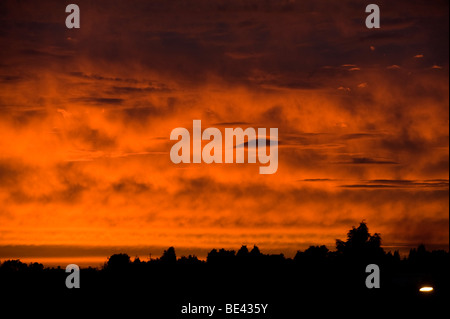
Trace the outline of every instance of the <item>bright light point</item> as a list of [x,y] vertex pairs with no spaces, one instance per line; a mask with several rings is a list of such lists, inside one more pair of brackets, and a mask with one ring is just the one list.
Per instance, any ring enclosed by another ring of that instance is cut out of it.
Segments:
[[425,286],[423,287],[422,287],[418,290],[421,292],[432,292],[434,290],[433,287]]

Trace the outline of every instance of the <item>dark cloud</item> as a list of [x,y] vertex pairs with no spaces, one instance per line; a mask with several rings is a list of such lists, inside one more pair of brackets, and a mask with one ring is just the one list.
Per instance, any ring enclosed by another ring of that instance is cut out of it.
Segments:
[[22,76],[12,75],[1,75],[0,78],[0,82],[8,83],[12,83],[20,81],[24,79]]
[[79,140],[82,146],[84,147],[89,145],[89,149],[95,150],[104,149],[113,149],[116,145],[116,137],[109,135],[103,131],[99,129],[89,127],[85,125],[80,125],[68,132],[68,136],[69,136],[71,140]]
[[33,58],[47,57],[50,58],[59,58],[64,59],[70,57],[71,55],[52,52],[48,52],[37,50],[32,49],[28,49],[20,52],[21,53],[26,56],[30,56]]
[[110,119],[124,120],[127,122],[131,122],[139,124],[144,127],[148,124],[150,120],[154,120],[160,118],[173,114],[178,110],[174,104],[164,105],[153,105],[149,102],[141,102],[142,106],[128,107],[117,110],[113,113],[109,114]]
[[348,188],[387,188],[396,187],[391,185],[387,185],[379,184],[380,185],[375,184],[356,184],[352,185],[342,185],[339,187]]
[[171,92],[171,90],[167,88],[151,87],[146,87],[142,88],[138,87],[119,87],[115,86],[111,88],[111,93],[114,94],[134,94],[141,93],[162,92]]
[[19,163],[14,159],[6,160],[8,159],[0,159],[0,187],[7,187],[5,188],[13,187],[18,184],[23,177],[32,168],[24,164]]
[[219,123],[213,123],[214,126],[251,126],[252,124],[253,123],[245,122],[221,122]]
[[434,148],[439,147],[448,147],[448,136],[441,136],[434,140],[429,140],[424,137],[417,134],[415,130],[409,130],[405,129],[396,136],[391,136],[381,139],[381,145],[385,148],[393,152],[400,152],[414,154],[424,154]]
[[[271,144],[271,141],[276,143],[276,145],[280,146],[283,145],[283,142],[278,140],[271,140],[269,137],[266,137],[265,142],[265,146],[268,148],[267,151],[268,152],[269,152]],[[249,144],[250,141],[245,141],[244,143],[236,145],[234,145],[234,148],[240,148],[245,147],[243,148],[248,148]],[[255,143],[256,147],[260,147],[260,146],[264,145],[264,143],[259,143],[258,139],[252,141]],[[269,132],[267,132],[267,136],[269,135]]]
[[4,118],[9,118],[9,124],[12,124],[14,127],[19,128],[26,126],[31,125],[42,122],[44,120],[48,117],[48,110],[43,107],[29,107],[14,105],[16,106],[0,106],[2,110]]
[[[320,1],[253,1],[197,1],[175,2],[169,5],[166,1],[156,1],[149,4],[145,1],[135,1],[131,7],[126,2],[118,1],[108,7],[82,0],[78,3],[83,13],[83,27],[78,30],[67,30],[61,18],[65,5],[53,0],[39,6],[27,1],[22,5],[31,8],[24,14],[14,2],[6,1],[4,17],[6,35],[34,45],[26,53],[37,59],[43,55],[70,57],[78,65],[82,66],[85,58],[114,65],[120,64],[133,69],[142,67],[147,71],[155,71],[166,74],[178,81],[188,81],[196,83],[207,83],[208,75],[213,74],[234,83],[293,89],[313,89],[331,86],[330,74],[320,74],[324,65],[335,67],[350,63],[362,68],[383,62],[386,66],[396,64],[406,55],[413,56],[411,47],[424,51],[423,41],[427,41],[427,51],[422,53],[440,65],[445,64],[448,56],[448,43],[439,40],[446,38],[441,26],[448,18],[436,8],[448,7],[448,3],[439,2],[434,7],[423,1],[412,4],[401,1],[397,3],[383,2],[383,27],[379,30],[367,30],[364,25],[364,4],[355,6],[353,1],[344,1],[338,5]],[[80,66],[69,72],[75,77],[102,80],[121,80],[121,77],[95,75]],[[370,44],[378,47],[372,54],[361,54],[364,47],[367,51]],[[262,77],[253,77],[255,70],[260,70]],[[406,10],[409,17],[405,15],[405,8],[415,7],[417,11]],[[13,17],[21,15],[22,19],[15,21]],[[429,34],[440,35],[425,38]],[[122,12],[119,17],[114,12]],[[31,35],[29,29],[35,30]]]
[[334,181],[333,179],[321,178],[323,179],[319,178],[316,178],[318,179],[308,179],[300,180],[298,181],[309,182],[325,182]]
[[105,81],[125,82],[126,83],[140,83],[140,81],[136,79],[129,78],[111,77],[106,77],[101,75],[95,74],[88,74],[81,72],[76,71],[74,72],[69,72],[68,74],[75,77],[80,78],[92,80]]
[[27,204],[31,203],[36,204],[64,203],[69,204],[73,204],[79,202],[83,193],[89,189],[88,187],[78,184],[75,182],[71,182],[64,185],[53,190],[48,192],[42,193],[38,195],[21,190],[18,186],[15,190],[11,190],[9,196],[8,200],[9,200],[17,204]]
[[364,181],[364,184],[344,185],[340,187],[353,188],[439,188],[448,189],[449,185],[448,180],[427,180],[423,181],[401,180],[371,180],[369,181]]
[[364,158],[353,158],[352,157],[351,162],[344,162],[340,164],[400,164],[394,161],[382,160],[377,160],[377,159],[362,157]]
[[112,184],[112,187],[115,192],[123,193],[139,193],[149,191],[151,188],[148,184],[136,182],[135,180],[131,179],[124,179]]
[[124,99],[119,98],[93,97],[77,97],[79,98],[74,98],[70,99],[70,101],[75,102],[79,102],[97,106],[112,105],[119,105],[123,104],[124,100]]
[[345,140],[359,139],[372,138],[379,138],[383,136],[382,134],[370,133],[355,133],[351,134],[346,134],[339,137]]

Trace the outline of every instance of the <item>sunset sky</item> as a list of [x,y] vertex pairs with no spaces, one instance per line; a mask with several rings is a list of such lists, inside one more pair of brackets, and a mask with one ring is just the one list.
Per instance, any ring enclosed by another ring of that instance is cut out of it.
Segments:
[[[344,239],[348,230],[365,219],[371,233],[380,232],[386,250],[408,250],[423,242],[428,248],[449,249],[449,30],[448,1],[203,0],[145,1],[7,1],[0,1],[0,260],[11,258],[65,264],[82,261],[94,265],[116,251],[147,258],[151,252],[154,258],[173,245],[179,254],[195,254],[202,258],[213,248],[238,249],[242,244],[259,246],[263,253],[283,253],[289,257],[311,245],[325,244],[334,251],[336,238]],[[278,171],[272,175],[259,175],[259,164],[173,164],[168,156],[173,143],[169,135],[176,126],[191,130],[194,119],[202,120],[202,127],[279,128]],[[366,29],[365,6],[376,2],[381,8],[381,29]],[[67,29],[65,6],[75,2],[81,9],[81,29]]]

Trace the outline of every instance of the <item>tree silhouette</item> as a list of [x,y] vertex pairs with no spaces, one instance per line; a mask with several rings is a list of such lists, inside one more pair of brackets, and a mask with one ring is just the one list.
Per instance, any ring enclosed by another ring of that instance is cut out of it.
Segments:
[[195,265],[200,264],[203,262],[196,257],[198,256],[192,255],[187,256],[189,257],[183,256],[178,260],[178,263],[186,265]]
[[236,254],[236,257],[240,258],[244,258],[248,256],[249,255],[249,251],[246,245],[242,245],[241,247]]
[[316,267],[325,264],[329,254],[329,249],[324,245],[319,246],[311,246],[303,252],[298,251],[293,260],[298,264],[303,265],[310,267]]
[[255,244],[254,246],[250,253],[253,256],[260,256],[261,254],[260,250]]
[[105,266],[106,269],[116,271],[122,271],[127,269],[130,264],[131,263],[130,258],[127,254],[120,253],[118,254],[114,254],[110,256]]
[[162,257],[161,255],[160,261],[167,264],[175,264],[177,260],[176,256],[175,249],[174,247],[169,247],[168,249],[164,251]]
[[[380,295],[386,300],[398,295],[413,296],[418,294],[418,285],[426,284],[435,287],[434,296],[444,296],[449,282],[450,254],[446,251],[427,251],[423,245],[411,250],[409,256],[401,259],[398,251],[385,253],[381,246],[381,238],[379,234],[371,235],[364,220],[358,227],[353,227],[348,231],[346,240],[336,240],[336,251],[331,251],[324,245],[311,246],[304,251],[298,251],[293,259],[282,254],[263,254],[256,245],[250,251],[246,245],[241,246],[238,251],[222,249],[213,249],[208,253],[206,262],[198,259],[195,255],[182,256],[178,260],[173,246],[165,250],[160,258],[142,261],[136,256],[132,262],[128,254],[122,253],[110,255],[103,269],[81,269],[84,290],[88,290],[89,286],[107,291],[124,291],[137,294],[144,289],[145,293],[140,297],[157,296],[164,296],[165,300],[176,300],[180,302],[189,294],[194,292],[204,296],[214,295],[231,291],[235,294],[260,294],[265,297],[276,298],[280,295],[280,301],[286,298],[323,298],[324,294],[331,300],[342,297],[342,302],[355,301],[361,296],[370,299]],[[64,280],[67,275],[62,267],[49,269],[37,263],[26,264],[18,260],[5,260],[0,265],[0,287],[50,287],[54,289],[65,289]],[[365,283],[367,264],[377,264],[382,271],[381,282],[382,290],[367,290]],[[297,294],[292,294],[293,288]],[[282,318],[290,316],[276,316]]]
[[214,249],[209,252],[207,256],[207,263],[214,264],[228,264],[232,262],[235,258],[235,251],[233,250],[229,251],[222,248],[218,252],[217,249]]
[[337,239],[336,244],[337,253],[350,258],[355,259],[359,259],[364,260],[368,258],[377,259],[381,258],[384,254],[384,251],[381,246],[381,236],[377,233],[371,235],[365,222],[363,220],[357,228],[353,226],[351,230],[347,233],[347,239],[345,242],[341,240]]
[[326,259],[327,255],[329,251],[327,247],[324,245],[320,245],[322,246],[311,246],[306,250],[305,251],[305,257],[308,258],[315,260],[322,260]]
[[2,271],[11,272],[17,272],[27,270],[28,266],[24,263],[18,259],[16,260],[7,260],[2,263],[0,268]]

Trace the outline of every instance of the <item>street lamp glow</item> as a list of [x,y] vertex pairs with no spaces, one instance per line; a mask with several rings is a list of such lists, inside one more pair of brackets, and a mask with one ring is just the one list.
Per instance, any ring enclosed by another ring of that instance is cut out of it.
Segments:
[[426,286],[422,287],[418,290],[421,292],[432,292],[434,290],[433,287],[429,286]]

